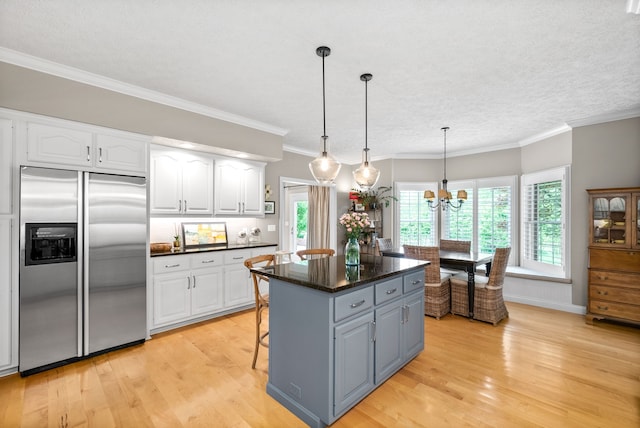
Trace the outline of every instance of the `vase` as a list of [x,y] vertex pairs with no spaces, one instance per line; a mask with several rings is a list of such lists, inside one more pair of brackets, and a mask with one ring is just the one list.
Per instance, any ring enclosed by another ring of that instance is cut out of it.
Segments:
[[352,266],[356,265],[356,266],[360,264],[360,247],[356,237],[350,237],[345,247],[345,264],[348,266]]

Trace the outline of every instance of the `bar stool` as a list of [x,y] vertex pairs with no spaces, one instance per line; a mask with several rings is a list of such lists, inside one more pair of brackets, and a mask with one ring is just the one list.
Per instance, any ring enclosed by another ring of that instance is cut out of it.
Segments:
[[293,252],[282,250],[274,252],[275,258],[275,264],[279,264],[288,263],[292,262],[291,257],[293,253]]
[[[268,329],[266,332],[262,333],[260,327],[262,319],[262,312],[264,309],[269,307],[269,298],[268,294],[261,294],[259,286],[261,281],[269,282],[269,278],[256,272],[251,271],[251,276],[253,281],[256,306],[256,327],[255,346],[252,367],[254,370],[256,364],[259,346],[261,345],[268,348],[268,343],[264,340],[269,333]],[[249,269],[274,265],[275,258],[275,254],[267,254],[265,255],[261,255],[244,260],[244,265]]]

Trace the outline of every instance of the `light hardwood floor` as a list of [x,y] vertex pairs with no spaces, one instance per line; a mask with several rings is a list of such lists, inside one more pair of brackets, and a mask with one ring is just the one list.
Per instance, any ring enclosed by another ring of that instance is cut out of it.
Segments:
[[[597,322],[592,326],[585,324],[583,316],[509,303],[510,318],[496,326],[449,315],[440,320],[425,318],[426,350],[335,423],[333,427],[640,427],[640,330],[631,327]],[[193,426],[216,427],[301,427],[303,423],[265,393],[268,355],[265,348],[261,348],[256,371],[251,369],[254,319],[250,311],[157,335],[143,345],[111,353],[25,378],[15,375],[0,378],[0,427],[88,426],[105,427],[180,427]]]

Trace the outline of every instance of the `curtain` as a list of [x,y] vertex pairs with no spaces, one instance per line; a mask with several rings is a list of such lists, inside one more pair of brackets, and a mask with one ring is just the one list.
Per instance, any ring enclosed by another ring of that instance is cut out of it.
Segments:
[[330,188],[325,186],[309,186],[309,194],[307,234],[307,248],[329,248],[330,242],[330,238],[329,233],[330,229],[329,220],[329,202]]

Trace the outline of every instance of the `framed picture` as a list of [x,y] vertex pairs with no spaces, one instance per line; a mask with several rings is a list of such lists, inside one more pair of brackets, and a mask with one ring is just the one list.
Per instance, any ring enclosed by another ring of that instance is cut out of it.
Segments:
[[265,210],[264,208],[265,214],[275,214],[275,201],[265,201]]
[[355,204],[355,211],[364,211],[364,205],[362,204]]

